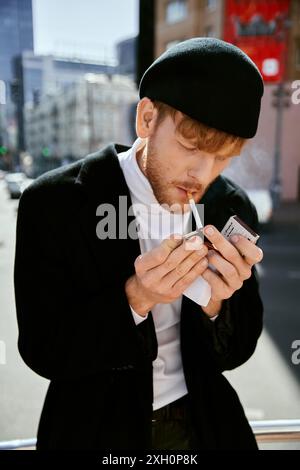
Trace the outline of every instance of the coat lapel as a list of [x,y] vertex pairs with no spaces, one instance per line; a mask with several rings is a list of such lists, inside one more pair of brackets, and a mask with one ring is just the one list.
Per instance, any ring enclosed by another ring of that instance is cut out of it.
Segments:
[[[100,151],[87,157],[83,163],[75,184],[83,189],[86,195],[85,202],[82,206],[79,215],[81,229],[87,241],[99,271],[103,276],[103,246],[105,249],[105,256],[107,264],[105,267],[107,275],[111,274],[112,279],[118,279],[122,282],[134,273],[134,262],[136,258],[140,253],[139,240],[128,237],[129,236],[119,239],[119,220],[127,214],[132,203],[129,191],[121,168],[118,159],[118,153],[128,150],[128,147],[112,144]],[[116,238],[107,238],[103,241],[97,237],[96,230],[97,225],[101,219],[96,213],[98,207],[104,204],[109,205],[112,214],[115,210],[115,218]],[[130,214],[127,218],[128,224],[135,224],[135,217]]]

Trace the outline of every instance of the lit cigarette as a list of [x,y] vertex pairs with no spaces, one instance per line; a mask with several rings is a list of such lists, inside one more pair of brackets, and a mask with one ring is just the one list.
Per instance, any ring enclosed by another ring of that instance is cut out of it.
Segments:
[[187,193],[189,201],[189,202],[196,224],[196,226],[198,230],[204,227],[202,223],[197,209],[193,198],[191,193],[189,192]]

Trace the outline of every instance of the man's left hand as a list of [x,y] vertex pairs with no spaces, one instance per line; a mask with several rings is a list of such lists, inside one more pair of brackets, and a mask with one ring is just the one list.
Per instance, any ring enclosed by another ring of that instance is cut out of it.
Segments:
[[211,285],[211,299],[207,307],[202,309],[210,316],[215,315],[220,311],[223,300],[231,297],[233,293],[241,288],[245,280],[250,278],[252,273],[251,269],[253,265],[262,261],[263,257],[263,251],[252,242],[239,234],[235,240],[235,236],[231,237],[229,242],[214,226],[210,225],[204,228],[204,234],[215,247],[217,251],[213,250],[209,250],[208,255],[208,262],[218,270],[215,272],[209,267],[203,272],[202,277]]

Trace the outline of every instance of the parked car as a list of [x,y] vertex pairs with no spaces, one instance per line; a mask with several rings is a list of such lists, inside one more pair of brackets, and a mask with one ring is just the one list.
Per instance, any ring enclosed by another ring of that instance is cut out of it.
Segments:
[[16,172],[18,173],[7,173],[5,177],[5,181],[7,186],[7,189],[11,198],[12,199],[16,199],[20,198],[22,191],[22,186],[27,179],[26,175],[25,174],[21,172]]
[[32,178],[27,178],[21,183],[20,187],[21,193],[35,180]]
[[3,170],[0,170],[0,180],[4,180],[5,176],[7,172]]
[[250,190],[245,190],[251,201],[255,206],[257,210],[258,217],[259,223],[262,229],[269,227],[272,221],[273,209],[273,205],[271,195],[269,190],[265,189],[254,189]]

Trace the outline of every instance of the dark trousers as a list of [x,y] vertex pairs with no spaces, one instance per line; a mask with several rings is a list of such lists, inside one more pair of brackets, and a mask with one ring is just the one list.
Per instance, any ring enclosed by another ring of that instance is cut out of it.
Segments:
[[152,449],[163,450],[190,450],[195,449],[196,444],[195,433],[191,421],[190,411],[188,406],[187,395],[153,412],[152,425]]

